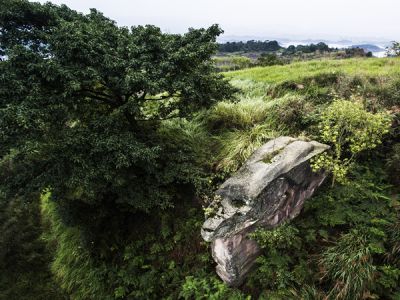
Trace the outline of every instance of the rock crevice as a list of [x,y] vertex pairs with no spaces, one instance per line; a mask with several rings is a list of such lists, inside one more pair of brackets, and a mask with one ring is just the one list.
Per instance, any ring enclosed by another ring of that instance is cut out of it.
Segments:
[[327,176],[324,172],[313,173],[310,164],[310,159],[328,149],[329,147],[314,141],[309,142],[289,137],[280,137],[270,141],[255,151],[235,175],[223,183],[216,193],[220,202],[211,204],[217,208],[213,216],[209,218],[204,222],[201,233],[204,240],[211,242],[212,254],[214,259],[217,263],[217,273],[225,282],[232,286],[240,285],[253,266],[261,250],[256,242],[246,236],[258,227],[273,228],[285,221],[296,217],[300,212],[306,199],[310,197]]

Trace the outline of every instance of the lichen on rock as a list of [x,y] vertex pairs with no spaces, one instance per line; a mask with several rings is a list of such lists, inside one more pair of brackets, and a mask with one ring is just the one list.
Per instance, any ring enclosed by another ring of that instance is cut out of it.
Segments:
[[204,240],[211,242],[212,254],[214,259],[217,263],[217,273],[228,284],[234,286],[240,285],[254,264],[256,258],[259,254],[260,250],[256,242],[246,236],[260,226],[267,228],[274,228],[286,220],[296,217],[300,212],[306,199],[310,197],[325,178],[326,174],[322,171],[314,173],[310,166],[310,159],[323,152],[330,147],[314,141],[309,142],[289,137],[279,137],[265,144],[253,153],[236,174],[224,182],[216,192],[219,200],[217,211],[203,223],[201,233]]

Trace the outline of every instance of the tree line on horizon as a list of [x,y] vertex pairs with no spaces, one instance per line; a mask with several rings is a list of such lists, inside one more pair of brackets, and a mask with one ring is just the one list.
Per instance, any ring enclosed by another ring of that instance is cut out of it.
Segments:
[[312,43],[308,45],[290,45],[286,48],[281,46],[278,41],[274,40],[273,41],[265,40],[267,41],[254,40],[250,40],[245,42],[241,41],[235,42],[237,41],[223,43],[219,43],[219,52],[225,52],[229,53],[238,52],[275,52],[283,49],[282,55],[288,55],[293,54],[297,52],[308,53],[312,53],[317,51],[326,52],[330,52],[337,49],[329,47],[325,42],[320,42],[316,44]]

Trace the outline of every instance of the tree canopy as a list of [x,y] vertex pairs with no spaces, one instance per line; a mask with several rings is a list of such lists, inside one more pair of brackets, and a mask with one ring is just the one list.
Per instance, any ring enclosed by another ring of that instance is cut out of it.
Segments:
[[[164,33],[155,26],[120,27],[94,9],[86,16],[63,6],[33,3],[23,0],[6,0],[0,9],[0,48],[3,59],[0,63],[0,193],[2,200],[39,194],[46,189],[51,190],[53,199],[78,219],[78,212],[88,210],[98,217],[104,204],[121,210],[132,209],[146,210],[156,207],[167,207],[173,205],[172,192],[175,183],[193,183],[194,174],[200,170],[190,170],[190,151],[166,141],[158,135],[157,130],[162,120],[174,118],[189,118],[198,110],[209,107],[217,101],[231,96],[234,90],[215,70],[210,57],[217,50],[216,37],[223,31],[216,25],[203,29],[191,29],[184,35]],[[83,219],[91,218],[82,214]]]
[[219,44],[219,51],[222,52],[234,52],[243,51],[247,52],[252,51],[276,51],[282,48],[277,41],[262,41],[248,40],[250,41],[242,42],[243,41],[235,42],[231,42],[223,43]]

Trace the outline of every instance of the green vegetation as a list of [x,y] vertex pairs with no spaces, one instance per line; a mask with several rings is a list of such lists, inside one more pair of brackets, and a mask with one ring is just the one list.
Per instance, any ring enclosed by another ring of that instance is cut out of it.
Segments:
[[242,41],[236,42],[229,42],[221,44],[219,44],[219,49],[217,49],[221,52],[233,52],[248,51],[246,52],[253,51],[276,51],[281,49],[282,48],[278,43],[277,41],[261,41],[249,40],[251,41],[243,42]]
[[343,73],[347,75],[354,76],[358,75],[361,76],[398,76],[400,73],[400,59],[384,58],[386,59],[374,59],[370,60],[364,59],[334,60],[328,60],[304,62],[298,62],[282,66],[274,66],[269,68],[259,67],[226,73],[226,77],[238,79],[258,81],[269,83],[280,83],[286,81],[294,81],[302,79],[306,77],[312,77],[326,73],[331,74]]
[[[154,26],[121,28],[95,10],[85,16],[63,6],[8,0],[0,9],[0,32],[1,52],[6,55],[0,66],[0,299],[400,299],[400,205],[399,201],[400,143],[400,58],[330,60],[312,61],[255,68],[218,74],[211,59],[218,46],[214,40],[221,31],[218,26],[190,31],[183,35],[164,34]],[[332,148],[325,156],[335,163],[322,166],[333,171],[329,176],[337,182],[333,186],[327,181],[293,221],[273,230],[259,229],[251,236],[263,249],[256,269],[239,289],[229,288],[217,278],[207,243],[202,241],[199,233],[205,215],[214,214],[216,207],[207,207],[217,187],[248,158],[255,149],[280,134],[327,142]],[[346,181],[342,172],[337,173],[335,167],[344,168]]]
[[298,46],[291,45],[286,48],[283,53],[285,55],[291,54],[295,54],[297,52],[306,53],[310,53],[318,51],[322,52],[326,51],[329,52],[335,50],[331,48],[326,44],[322,42],[319,42],[321,43],[306,45],[296,45]]
[[[384,114],[373,114],[365,111],[361,105],[350,101],[340,100],[335,100],[321,115],[321,120],[319,124],[320,134],[321,141],[331,145],[333,154],[324,153],[317,158],[313,165],[315,170],[323,169],[332,172],[333,178],[332,184],[336,181],[344,183],[348,172],[352,165],[353,161],[358,154],[363,151],[376,148],[381,142],[382,136],[388,133],[391,124],[388,115]],[[348,157],[346,157],[345,148],[348,152]]]
[[213,58],[215,65],[219,71],[223,71],[238,70],[246,68],[252,67],[254,64],[253,60],[249,58],[244,56],[234,55],[231,55],[227,56],[217,56]]
[[[288,48],[280,47],[276,41],[269,42],[253,41],[247,41],[246,43],[242,42],[230,42],[219,45],[219,50],[218,55],[214,57],[214,61],[219,71],[227,71],[238,70],[252,67],[263,66],[282,65],[300,61],[306,61],[320,59],[340,59],[362,57],[373,57],[371,52],[366,53],[362,48],[352,48],[340,49],[330,48],[324,43],[295,46],[291,44]],[[395,56],[396,52],[396,44],[388,50],[388,56]]]
[[258,65],[263,66],[264,66],[283,65],[284,63],[285,62],[276,55],[277,54],[263,53],[258,59]]
[[400,42],[393,42],[391,46],[387,48],[387,52],[388,56],[400,56]]

